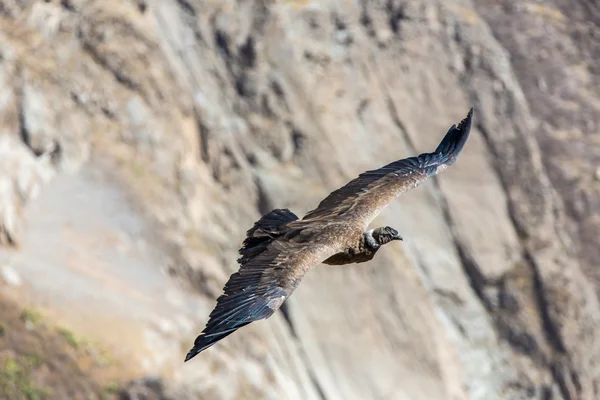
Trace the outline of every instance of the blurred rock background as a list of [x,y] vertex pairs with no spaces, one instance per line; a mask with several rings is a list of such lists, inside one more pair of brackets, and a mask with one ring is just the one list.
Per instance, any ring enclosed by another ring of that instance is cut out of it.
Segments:
[[[511,1],[507,0],[266,1],[198,0],[0,0],[0,375],[1,399],[484,399],[600,399],[600,346],[596,331],[600,318],[600,25],[600,6],[592,0]],[[472,136],[455,166],[392,204],[373,224],[397,227],[406,241],[386,249],[367,265],[316,268],[287,303],[287,312],[244,328],[187,364],[182,359],[202,328],[226,279],[236,268],[237,249],[251,224],[271,208],[288,207],[301,216],[323,197],[361,172],[434,148],[450,125],[460,120],[472,104],[476,111]]]

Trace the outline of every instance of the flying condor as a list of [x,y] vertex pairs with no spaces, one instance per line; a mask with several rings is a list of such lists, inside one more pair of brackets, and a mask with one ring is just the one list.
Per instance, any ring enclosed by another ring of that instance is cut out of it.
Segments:
[[367,230],[369,224],[381,211],[399,195],[418,186],[427,179],[444,170],[455,162],[469,135],[473,113],[472,108],[460,123],[451,127],[435,151],[396,161],[378,169],[365,172],[341,188],[334,191],[301,220],[289,209],[276,209],[266,214],[249,230],[240,250],[239,271],[232,274],[224,289],[224,294],[220,296],[204,330],[195,340],[193,348],[187,353],[186,361],[242,327],[254,321],[270,317],[295,290],[306,273],[320,263],[339,265],[369,261],[383,245],[403,238],[396,230],[388,226]]

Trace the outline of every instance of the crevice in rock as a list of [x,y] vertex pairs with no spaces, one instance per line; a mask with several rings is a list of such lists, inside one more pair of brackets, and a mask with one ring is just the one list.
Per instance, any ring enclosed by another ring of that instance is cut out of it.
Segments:
[[18,124],[19,136],[24,145],[37,157],[40,157],[44,152],[35,149],[32,145],[31,140],[31,134],[28,129],[27,124],[25,112],[24,98],[25,94],[23,92],[22,87],[16,95],[18,99]]
[[[523,248],[522,260],[530,270],[532,275],[532,281],[536,307],[540,317],[540,322],[545,339],[549,346],[553,349],[554,353],[550,357],[553,359],[547,361],[546,365],[551,375],[558,386],[562,396],[567,400],[575,400],[581,392],[581,387],[578,375],[571,365],[568,353],[558,327],[552,319],[550,314],[549,303],[546,297],[546,291],[544,287],[544,283],[540,275],[539,268],[532,254],[525,248]],[[486,128],[482,123],[477,123],[476,127],[482,134],[488,150],[494,160],[500,160],[500,158],[491,142],[490,134]],[[514,212],[513,207],[509,200],[508,205],[508,214],[512,224],[523,241],[523,232],[520,228]],[[509,188],[497,163],[493,163],[492,165],[498,177],[503,189],[504,193],[509,193]],[[569,370],[569,378],[567,379],[563,371],[564,367]],[[524,353],[526,354],[533,359],[531,353]],[[568,367],[562,366],[565,361]],[[572,382],[571,386],[567,382]]]
[[282,87],[278,81],[274,80],[272,80],[270,86],[270,87],[273,92],[277,97],[278,98],[280,103],[284,106],[287,112],[291,112],[290,108],[286,99],[285,93]]
[[[453,243],[463,269],[471,287],[484,306],[488,311],[492,309],[492,305],[485,295],[484,288],[489,283],[487,279],[476,262],[472,258],[465,249],[463,245],[454,232],[452,232],[452,237]],[[452,231],[454,230],[455,224],[451,216],[447,202],[440,189],[437,182],[434,183],[438,196],[441,201],[444,219]]]
[[[511,389],[517,390],[527,396],[526,399],[533,399],[536,394],[536,387],[532,383],[527,381],[525,382],[516,381],[514,382],[510,382],[506,385]],[[519,399],[524,399],[524,397],[519,397]],[[507,397],[510,398],[515,398],[513,397]],[[543,399],[538,399],[541,400]]]
[[288,326],[293,337],[298,338],[298,336],[292,319],[290,313],[289,307],[286,301],[280,306],[280,310]]
[[199,153],[201,161],[207,164],[210,162],[209,144],[210,136],[210,131],[200,117],[198,111],[195,111],[195,118],[194,118],[196,125],[198,136]]
[[573,397],[572,393],[566,380],[563,371],[562,372],[563,366],[558,362],[554,362],[550,367],[551,374],[554,380],[557,384],[562,396],[565,400],[574,400],[578,397]]
[[137,7],[139,11],[142,15],[145,14],[148,9],[148,4],[143,0],[141,0],[137,2]]
[[367,3],[366,1],[361,1],[360,4],[361,11],[360,18],[360,22],[361,24],[364,28],[368,36],[372,38],[375,37],[375,32],[372,19],[367,10],[368,10]]
[[106,118],[111,119],[115,119],[116,117],[116,115],[114,111],[107,105],[101,105],[100,108],[102,113]]
[[257,208],[260,214],[262,215],[266,214],[271,211],[275,208],[271,199],[271,197],[268,193],[268,191],[264,188],[262,183],[257,177],[256,181],[257,195],[258,195],[257,202]]
[[30,140],[30,134],[27,127],[25,118],[25,114],[24,109],[22,103],[19,107],[18,115],[19,129],[19,136],[24,144],[31,150],[35,153],[31,147]]
[[405,4],[398,4],[397,6],[393,0],[388,0],[386,3],[385,8],[388,15],[388,23],[390,28],[394,34],[399,34],[400,30],[400,24],[403,19],[406,19]]
[[177,4],[182,8],[185,13],[191,16],[195,17],[197,16],[196,11],[192,5],[189,0],[176,0]]
[[[325,393],[317,378],[315,371],[311,368],[311,364],[309,360],[308,356],[303,346],[298,346],[298,350],[305,366],[307,374],[312,384],[319,396],[323,400],[327,400]],[[301,339],[297,333],[291,315],[289,306],[286,300],[281,306],[279,310],[280,310],[283,317],[290,331],[292,338],[301,345],[302,343]]]
[[220,53],[224,60],[229,60],[231,56],[229,45],[229,39],[224,31],[219,29],[215,29],[214,39]]
[[443,289],[437,288],[436,287],[433,291],[441,297],[448,299],[451,303],[457,306],[464,306],[465,302],[455,293],[451,291]]
[[306,139],[306,135],[301,131],[297,128],[295,126],[291,125],[290,127],[291,131],[291,137],[293,145],[293,154],[296,156],[300,154],[305,144]]
[[250,97],[254,94],[252,89],[249,84],[248,79],[245,73],[241,73],[240,76],[235,79],[235,86],[237,94],[242,97]]
[[[68,11],[73,12],[77,11],[76,10],[71,0],[61,0],[60,3],[61,6]],[[0,7],[1,9],[1,5]]]
[[494,324],[499,337],[508,343],[514,351],[528,357],[537,365],[545,366],[546,358],[540,348],[534,336],[528,332],[525,327],[521,326],[513,327],[508,318],[501,315],[495,315]]
[[331,13],[331,18],[336,30],[341,31],[342,31],[347,29],[347,25],[346,23],[338,13],[334,11],[334,12]]
[[263,92],[260,96],[260,110],[266,118],[272,119],[276,118],[276,114],[273,109],[270,102],[270,98],[268,94]]
[[399,117],[395,106],[392,99],[389,95],[387,91],[384,86],[385,99],[388,111],[392,120],[398,129],[405,140],[409,148],[413,153],[413,154],[417,154],[416,148],[410,137],[408,137],[406,128],[402,122]]
[[552,391],[551,387],[546,386],[542,386],[541,390],[540,391],[540,400],[552,400]]
[[539,273],[539,269],[535,261],[529,252],[524,252],[524,261],[531,267],[532,271],[533,286],[537,303],[537,307],[540,313],[543,330],[547,340],[555,350],[561,353],[566,353],[566,348],[556,326],[552,320],[549,313],[549,305],[545,293],[544,285]]
[[570,371],[570,377],[577,392],[577,393],[581,393],[582,391],[582,387],[581,382],[579,378],[579,376],[572,368]]
[[314,373],[312,370],[308,369],[307,370],[310,378],[313,385],[319,396],[322,400],[327,400],[327,398],[323,389],[316,378]]
[[82,47],[85,52],[93,59],[95,63],[111,73],[117,82],[118,82],[127,88],[131,90],[142,94],[143,96],[144,93],[139,84],[130,77],[125,74],[121,68],[116,68],[110,65],[108,61],[94,46],[90,44],[87,40],[83,39],[82,42]]
[[[436,177],[433,177],[432,182],[435,195],[439,203],[445,223],[449,228],[451,235],[452,243],[460,262],[460,264],[468,280],[471,287],[478,298],[488,312],[492,309],[492,304],[485,294],[485,288],[488,283],[488,279],[481,271],[481,269],[474,259],[469,254],[461,240],[457,237],[456,230],[456,224],[451,214],[447,200],[440,187]],[[410,138],[405,135],[408,142],[410,143]],[[411,147],[414,147],[411,142]]]
[[50,158],[52,165],[58,165],[63,155],[63,150],[60,142],[56,141],[54,143],[54,147],[50,152]]
[[[551,346],[556,350],[562,353],[566,352],[565,346],[557,328],[551,318],[548,307],[548,302],[545,296],[545,292],[542,280],[540,276],[538,267],[532,255],[527,249],[523,249],[522,258],[532,272],[533,282],[537,303],[538,310],[540,314],[546,338]],[[490,135],[484,125],[479,123],[475,126],[482,134],[488,150],[494,160],[500,160],[499,156],[490,142]],[[492,166],[505,193],[509,193],[509,188],[498,166],[495,162]],[[523,232],[518,228],[519,224],[516,219],[515,215],[509,200],[508,205],[508,214],[517,233]]]
[[244,44],[240,46],[239,50],[239,54],[240,64],[244,67],[251,68],[255,67],[257,55],[255,45],[254,38],[251,36],[249,36]]
[[364,99],[361,99],[356,111],[358,118],[361,122],[364,122],[364,114],[365,110],[369,107],[371,100],[367,98],[362,98]]

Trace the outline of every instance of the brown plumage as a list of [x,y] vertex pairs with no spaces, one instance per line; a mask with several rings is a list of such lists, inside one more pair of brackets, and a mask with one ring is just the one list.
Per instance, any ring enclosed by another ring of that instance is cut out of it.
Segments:
[[419,185],[428,178],[442,171],[455,162],[469,135],[473,112],[472,108],[459,124],[451,127],[435,151],[393,162],[381,168],[363,173],[340,189],[335,190],[301,220],[293,213],[286,209],[273,210],[262,217],[249,231],[240,251],[240,269],[229,278],[204,330],[196,339],[193,347],[186,356],[186,361],[240,328],[254,321],[270,317],[294,291],[307,271],[321,263],[337,265],[370,261],[382,245],[394,240],[403,240],[397,231],[389,227],[367,230],[368,225],[388,204],[401,194]]

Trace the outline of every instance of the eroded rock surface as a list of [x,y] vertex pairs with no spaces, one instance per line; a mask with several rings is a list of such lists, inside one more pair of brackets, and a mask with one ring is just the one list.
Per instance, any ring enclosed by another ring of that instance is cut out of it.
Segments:
[[[600,218],[600,129],[599,29],[600,10],[593,2],[553,0],[521,3],[482,0],[390,1],[82,1],[0,1],[0,155],[0,240],[6,247],[6,257],[27,262],[11,262],[25,284],[5,291],[35,303],[46,293],[26,265],[42,266],[47,257],[28,255],[36,239],[26,232],[60,231],[75,213],[67,207],[50,207],[50,199],[70,205],[70,190],[89,190],[77,183],[96,171],[109,171],[110,190],[119,190],[155,233],[143,239],[162,256],[154,261],[165,270],[156,297],[176,289],[180,294],[168,302],[182,317],[150,322],[148,302],[124,296],[144,334],[139,346],[125,347],[144,374],[161,373],[166,381],[159,389],[134,381],[122,396],[159,396],[164,390],[177,398],[258,399],[593,399],[599,397],[597,364],[600,349],[594,335],[600,318],[598,277]],[[368,265],[316,268],[287,303],[288,319],[279,313],[267,322],[255,323],[186,364],[180,363],[235,264],[236,253],[245,232],[259,216],[273,208],[288,207],[300,215],[315,206],[324,195],[365,170],[435,147],[449,126],[461,119],[472,104],[476,110],[474,132],[459,160],[450,170],[393,203],[373,224],[396,226],[406,240],[387,249]],[[103,299],[83,293],[82,300],[104,318],[112,314]],[[82,230],[94,211],[106,209],[80,205]],[[56,210],[55,226],[30,210]],[[134,257],[128,252],[116,263],[126,275]],[[78,314],[65,315],[54,305],[56,316],[76,322]],[[122,225],[106,224],[118,237]],[[23,291],[34,286],[39,294],[23,296]],[[55,246],[71,251],[65,240]]]

